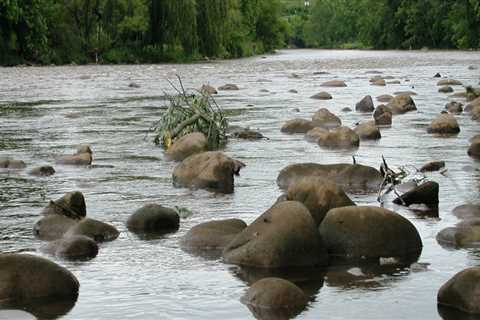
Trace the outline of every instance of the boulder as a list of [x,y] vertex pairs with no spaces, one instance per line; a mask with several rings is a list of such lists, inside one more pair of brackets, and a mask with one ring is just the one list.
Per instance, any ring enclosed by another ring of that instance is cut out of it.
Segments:
[[77,152],[73,155],[69,155],[60,157],[56,161],[57,164],[72,165],[89,165],[91,164],[93,159],[92,155],[92,151],[89,145],[80,145],[77,150]]
[[386,95],[381,95],[376,97],[377,101],[384,103],[387,103],[391,101],[394,97],[390,95],[384,94]]
[[202,133],[198,132],[195,132],[182,136],[171,145],[166,152],[166,157],[170,160],[181,161],[190,156],[194,154],[203,152],[207,151],[208,147],[208,142],[206,136]]
[[463,112],[463,104],[455,101],[451,101],[453,102],[450,102],[445,105],[445,109],[450,113],[459,114]]
[[458,273],[444,284],[441,287],[438,292],[437,299],[438,304],[444,306],[462,311],[471,314],[480,314],[480,295],[478,294],[480,291],[480,267],[470,267]]
[[323,92],[320,92],[311,96],[310,98],[312,99],[323,100],[331,100],[333,98],[332,95],[327,92],[321,91]]
[[395,80],[391,81],[388,81],[387,84],[401,84],[401,81],[399,80]]
[[428,181],[424,183],[407,192],[393,200],[393,203],[400,205],[409,206],[412,204],[424,204],[430,207],[438,207],[439,200],[438,196],[439,192],[439,183],[432,181]]
[[270,277],[264,278],[256,282],[247,290],[246,294],[242,297],[241,301],[248,306],[257,319],[289,319],[293,318],[305,308],[309,300],[307,295],[300,288],[290,281],[279,278]]
[[246,223],[239,219],[227,219],[223,220],[211,221],[199,224],[191,228],[181,240],[182,247],[190,249],[205,250],[222,250],[243,230],[247,227]]
[[480,219],[476,218],[463,221],[454,227],[448,227],[442,230],[437,234],[436,239],[439,244],[444,247],[457,249],[462,248],[480,248]]
[[460,92],[456,92],[451,95],[450,96],[450,97],[457,98],[467,98],[467,95],[466,91],[462,91]]
[[480,140],[474,140],[471,144],[467,152],[467,153],[469,156],[478,160],[480,160]]
[[460,205],[453,209],[452,213],[458,218],[464,220],[468,220],[478,218],[480,218],[480,205],[470,204],[466,204],[464,205]]
[[434,78],[441,78],[441,74],[440,73],[436,73],[434,76]]
[[339,117],[332,113],[327,109],[325,108],[320,108],[312,117],[312,121],[314,126],[328,129],[332,128],[336,128],[340,126],[342,122],[341,121]]
[[477,98],[471,101],[466,105],[465,110],[467,112],[471,112],[475,107],[480,106],[480,97]]
[[8,158],[0,158],[0,168],[13,169],[22,169],[26,167],[26,164],[21,160],[16,160]]
[[295,201],[283,201],[274,205],[259,217],[233,239],[222,252],[225,263],[265,268],[274,268],[312,266],[324,266],[328,264],[328,256],[316,228],[316,224],[307,208],[302,203]]
[[371,85],[378,86],[386,86],[386,81],[383,79],[379,79],[377,80],[376,80],[372,82],[371,81]]
[[346,83],[344,81],[340,80],[330,80],[332,81],[327,81],[322,83],[320,86],[323,87],[347,87]]
[[419,171],[422,172],[427,172],[438,171],[446,166],[444,161],[433,161],[428,163],[427,163],[421,167]]
[[86,206],[85,199],[82,193],[77,191],[73,192],[69,192],[60,198],[54,201],[50,201],[49,203],[41,212],[42,215],[48,215],[52,214],[61,215],[74,219],[80,220],[86,216]]
[[373,101],[371,96],[369,95],[367,95],[360,101],[356,104],[355,109],[356,111],[361,112],[373,112],[375,108],[374,107]]
[[342,259],[371,259],[377,260],[382,257],[387,258],[392,257],[409,260],[418,258],[422,249],[422,241],[415,227],[409,220],[394,212],[384,208],[368,206],[352,206],[333,209],[329,211],[320,225],[319,230],[321,236],[324,241],[330,256]]
[[79,289],[79,283],[73,274],[66,269],[44,258],[36,256],[24,254],[0,254],[0,301],[7,301],[11,300],[18,301],[25,301],[37,299],[55,299],[55,298],[76,300]]
[[40,248],[41,251],[46,253],[52,255],[70,260],[82,260],[91,259],[97,256],[99,248],[96,242],[89,237],[81,236],[70,236],[72,237],[61,238],[57,240],[52,241]]
[[286,167],[281,170],[277,178],[277,185],[283,189],[288,189],[291,185],[296,183],[306,177],[320,177],[335,182],[340,186],[349,191],[356,190],[369,191],[378,192],[379,187],[383,181],[383,177],[379,171],[372,167],[365,166],[358,164],[328,164],[306,163],[302,163],[300,164],[293,164]]
[[232,130],[229,130],[231,137],[241,139],[249,140],[253,140],[268,139],[261,133],[257,131],[253,130],[249,128],[243,128],[239,127]]
[[71,227],[64,235],[65,238],[76,236],[85,236],[90,238],[97,242],[114,241],[119,235],[119,231],[113,226],[109,224],[93,219],[88,218],[84,218],[79,222]]
[[39,166],[41,167],[36,167],[29,171],[30,176],[31,175],[38,176],[50,176],[55,174],[55,171],[53,167],[49,166]]
[[431,122],[431,123],[427,130],[428,133],[447,134],[456,134],[460,132],[460,129],[457,121],[453,115],[447,113],[443,113],[439,115]]
[[352,109],[348,107],[344,107],[344,109],[343,107],[341,111],[344,112],[348,113],[346,112],[352,112]]
[[358,135],[351,129],[343,126],[330,130],[324,134],[319,135],[319,139],[317,140],[318,144],[322,147],[331,148],[354,148],[358,147],[360,143],[360,139]]
[[443,86],[460,85],[464,85],[460,81],[452,79],[444,79],[437,82],[437,86]]
[[370,121],[362,123],[361,123],[355,127],[354,132],[358,135],[361,140],[377,140],[381,138],[381,134],[374,121]]
[[150,232],[157,233],[167,233],[177,231],[179,227],[180,219],[179,215],[175,210],[156,204],[147,204],[133,213],[128,219],[126,224],[128,229],[129,230],[136,233]]
[[219,92],[212,86],[207,84],[203,84],[199,91],[202,93],[210,95],[216,94]]
[[356,205],[345,193],[344,190],[333,182],[320,177],[307,177],[289,186],[286,199],[289,201],[297,201],[303,203],[310,212],[317,226],[320,224],[327,212],[331,209],[339,207]]
[[375,123],[375,125],[379,125],[388,126],[392,124],[392,113],[391,109],[384,105],[379,105],[375,110],[373,116]]
[[190,156],[177,165],[173,172],[173,185],[177,187],[187,187],[209,189],[223,193],[233,193],[234,189],[234,175],[239,175],[240,170],[246,165],[238,160],[233,159],[220,152],[211,151]]
[[444,93],[449,93],[454,92],[454,89],[450,86],[443,86],[437,90],[439,91],[437,92]]
[[376,75],[370,78],[369,81],[371,83],[373,83],[381,80],[385,80],[385,79],[382,75],[378,74],[379,75]]
[[239,90],[239,87],[237,85],[233,84],[226,84],[217,88],[219,89],[217,90],[226,91],[234,91]]
[[470,112],[471,112],[471,119],[474,120],[480,121],[480,105],[475,106]]
[[403,114],[407,112],[417,110],[415,103],[411,97],[410,95],[398,95],[400,96],[395,96],[387,105],[387,107],[391,110],[393,114]]
[[50,241],[55,240],[62,238],[67,231],[72,227],[77,224],[79,220],[70,218],[63,215],[49,214],[42,218],[36,222],[33,228],[33,232],[35,236],[42,240]]
[[315,127],[312,121],[304,119],[300,119],[296,119],[290,120],[284,123],[284,124],[281,129],[281,132],[290,134],[299,133],[305,133],[314,128]]
[[307,132],[305,135],[305,139],[308,141],[313,142],[318,142],[319,138],[323,136],[328,134],[328,129],[323,128],[319,127],[315,127]]

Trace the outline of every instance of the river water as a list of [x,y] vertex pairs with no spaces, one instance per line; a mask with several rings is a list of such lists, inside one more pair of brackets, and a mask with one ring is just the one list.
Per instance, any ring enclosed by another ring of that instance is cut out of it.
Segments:
[[[251,281],[260,275],[221,262],[220,258],[202,257],[182,251],[178,241],[193,225],[215,219],[240,218],[249,223],[273,204],[281,192],[275,182],[279,170],[289,164],[301,162],[335,163],[352,161],[353,154],[359,163],[378,167],[383,154],[391,166],[412,165],[419,167],[430,160],[445,160],[448,171],[443,175],[434,172],[427,177],[440,183],[440,218],[426,218],[387,201],[385,206],[401,214],[413,222],[422,237],[424,248],[419,262],[430,264],[427,271],[415,272],[406,268],[389,270],[349,266],[349,272],[333,269],[313,272],[309,281],[311,301],[297,319],[440,319],[435,298],[439,287],[453,275],[468,266],[480,265],[480,250],[446,250],[437,244],[435,237],[440,230],[458,222],[451,212],[456,205],[479,202],[480,165],[467,156],[468,138],[480,132],[477,124],[466,114],[456,116],[462,130],[457,136],[448,138],[426,134],[427,126],[452,98],[437,91],[435,73],[460,80],[465,84],[478,85],[480,70],[467,68],[473,66],[480,67],[480,53],[455,51],[367,51],[283,50],[274,55],[236,60],[181,65],[77,66],[15,68],[0,68],[0,155],[24,160],[29,167],[54,163],[55,156],[74,152],[76,144],[91,144],[94,154],[94,164],[110,166],[94,168],[55,166],[57,172],[53,177],[41,178],[29,176],[26,170],[0,171],[0,247],[2,252],[35,252],[42,243],[33,236],[32,227],[48,200],[60,198],[65,192],[79,190],[86,196],[88,216],[113,224],[121,231],[119,239],[101,245],[98,256],[89,262],[72,262],[51,258],[73,272],[81,284],[78,302],[62,319],[254,319],[249,309],[239,301]],[[167,80],[174,80],[178,73],[187,88],[198,88],[204,83],[218,86],[228,83],[238,84],[240,91],[221,91],[215,99],[228,112],[230,123],[260,130],[270,140],[250,141],[231,139],[225,149],[225,153],[247,164],[236,179],[234,195],[219,195],[204,191],[173,187],[171,177],[175,163],[166,161],[162,150],[153,144],[149,129],[164,111],[164,92],[174,93]],[[419,111],[393,117],[393,127],[382,130],[382,139],[377,142],[362,141],[359,149],[352,151],[326,150],[304,140],[303,135],[283,135],[279,130],[284,121],[299,117],[309,118],[319,107],[326,107],[338,115],[347,127],[371,115],[341,112],[344,107],[352,108],[365,95],[377,96],[411,89],[419,94],[414,98]],[[194,214],[181,222],[179,232],[147,241],[129,233],[124,225],[127,219],[138,207],[151,203],[190,208]],[[384,87],[371,86],[368,80],[373,69],[402,82]],[[322,89],[319,84],[330,79],[344,79],[349,87]],[[376,194],[351,196],[359,204],[377,205]],[[329,91],[335,99],[324,102],[308,98],[319,91]],[[141,88],[129,88],[131,82],[139,84]],[[324,70],[330,74],[313,74]]]

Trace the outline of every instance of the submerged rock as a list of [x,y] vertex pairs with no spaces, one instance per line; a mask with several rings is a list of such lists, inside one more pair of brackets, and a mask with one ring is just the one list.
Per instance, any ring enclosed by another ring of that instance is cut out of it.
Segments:
[[351,129],[347,127],[342,126],[325,132],[318,135],[317,143],[322,147],[331,148],[357,148],[360,144],[360,139],[356,132]]
[[378,189],[383,180],[381,173],[376,168],[355,164],[327,164],[305,163],[293,164],[286,167],[281,170],[277,178],[277,185],[283,189],[288,189],[290,185],[297,183],[305,177],[318,177],[335,182],[346,190],[351,191],[357,190],[378,192]]
[[216,94],[219,92],[212,86],[207,84],[203,84],[199,91],[202,93],[211,95]]
[[478,160],[480,160],[480,140],[474,140],[471,144],[467,152],[467,153],[469,156]]
[[454,116],[450,114],[443,113],[439,115],[431,122],[431,123],[427,130],[428,133],[447,134],[456,134],[460,132],[460,129],[457,121]]
[[466,204],[458,206],[457,207],[453,209],[452,213],[458,218],[463,220],[467,220],[471,219],[480,218],[480,205],[472,204]]
[[49,166],[43,166],[34,168],[31,170],[29,172],[30,175],[39,176],[50,176],[55,174],[55,171],[53,167]]
[[96,242],[92,239],[88,237],[82,236],[73,236],[64,238],[49,242],[48,244],[40,248],[41,251],[58,257],[63,258],[70,260],[82,260],[91,259],[97,256],[99,248]]
[[328,256],[316,228],[316,224],[307,208],[302,203],[295,201],[284,201],[276,204],[265,212],[234,238],[223,251],[224,262],[234,264],[265,268],[275,268],[309,266],[322,266],[328,264]]
[[332,81],[327,81],[322,83],[320,86],[325,87],[347,87],[346,83],[344,81],[340,80],[330,80]]
[[438,304],[459,310],[471,314],[480,315],[480,295],[477,293],[480,292],[480,267],[470,267],[458,273],[444,284],[441,287],[438,292],[437,298]]
[[77,152],[73,155],[69,155],[60,157],[56,161],[57,164],[72,165],[89,165],[91,164],[93,159],[92,155],[92,151],[89,145],[80,145],[77,150]]
[[377,101],[384,103],[387,103],[391,101],[394,97],[390,95],[384,94],[386,95],[381,95],[376,97]]
[[199,132],[194,132],[183,136],[177,140],[170,146],[166,152],[166,157],[170,160],[181,161],[190,156],[194,154],[203,152],[207,151],[208,146],[208,142],[206,137],[203,133]]
[[202,250],[222,250],[243,230],[247,227],[246,223],[239,219],[228,219],[222,220],[211,221],[199,224],[191,228],[181,240],[182,246],[189,249]]
[[29,300],[47,298],[56,298],[76,300],[79,289],[79,283],[73,274],[66,269],[44,258],[36,256],[24,254],[0,254],[0,301],[7,301],[12,300],[25,302]]
[[454,92],[454,89],[450,86],[444,86],[440,88],[439,87],[438,92],[443,93],[449,93]]
[[239,175],[240,170],[246,165],[238,160],[233,159],[220,152],[211,151],[193,155],[185,159],[179,164],[175,168],[173,172],[173,185],[177,187],[187,187],[209,189],[223,193],[233,193],[234,189],[234,175]]
[[409,206],[413,204],[424,204],[430,207],[438,207],[439,200],[438,196],[439,192],[439,183],[432,181],[427,181],[393,200],[394,204]]
[[35,236],[42,240],[48,240],[46,241],[56,240],[62,238],[67,231],[72,227],[77,224],[79,220],[70,218],[63,215],[53,214],[49,214],[42,218],[36,222],[33,228],[33,232]]
[[64,235],[65,238],[76,236],[85,236],[90,238],[97,242],[113,241],[119,236],[119,232],[114,226],[94,219],[86,218],[69,228],[68,230]]
[[305,133],[314,128],[314,125],[312,121],[304,119],[300,119],[296,119],[290,120],[284,123],[284,124],[281,129],[281,132],[290,134],[299,133]]
[[446,104],[445,108],[448,112],[456,114],[459,114],[463,112],[463,104],[455,101],[453,101]]
[[175,210],[156,204],[147,204],[133,213],[128,219],[126,224],[128,229],[133,232],[146,233],[167,233],[176,231],[179,228],[180,218],[178,214]]
[[332,95],[327,92],[325,92],[323,91],[311,96],[310,98],[320,100],[329,100],[333,98]]
[[382,257],[387,258],[393,257],[408,260],[419,256],[422,249],[422,241],[416,229],[412,223],[400,215],[392,211],[380,207],[360,206],[352,206],[350,207],[343,207],[330,210],[325,217],[319,228],[320,235],[324,241],[330,256],[345,259],[378,259]]
[[448,227],[442,230],[437,234],[436,238],[438,243],[443,246],[449,248],[480,248],[480,218],[472,218],[470,219],[466,219],[459,223],[454,227]]
[[355,127],[354,132],[358,135],[361,140],[377,140],[381,138],[381,134],[380,131],[377,126],[376,126],[374,121],[369,121],[367,122],[361,123]]

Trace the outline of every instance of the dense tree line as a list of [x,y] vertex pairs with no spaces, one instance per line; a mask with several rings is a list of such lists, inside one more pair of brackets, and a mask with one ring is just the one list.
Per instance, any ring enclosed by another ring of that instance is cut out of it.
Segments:
[[301,31],[300,37],[305,45],[311,47],[353,47],[387,49],[385,48],[416,49],[425,47],[432,48],[478,48],[480,44],[480,0],[316,0],[310,6],[308,17],[304,19],[301,28],[296,27]]
[[13,64],[25,62],[62,64],[71,62],[82,63],[95,61],[117,63],[176,61],[191,60],[204,57],[237,57],[270,51],[285,44],[287,28],[286,20],[281,17],[280,0],[0,0],[0,64]]

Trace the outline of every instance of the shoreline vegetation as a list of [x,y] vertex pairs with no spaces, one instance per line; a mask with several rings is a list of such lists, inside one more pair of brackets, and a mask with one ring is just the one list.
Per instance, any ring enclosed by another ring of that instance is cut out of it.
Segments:
[[181,63],[244,57],[269,53],[281,48],[367,49],[478,49],[480,45],[480,0],[451,1],[433,0],[417,1],[403,0],[179,0],[0,0],[0,66],[30,65],[109,64]]

